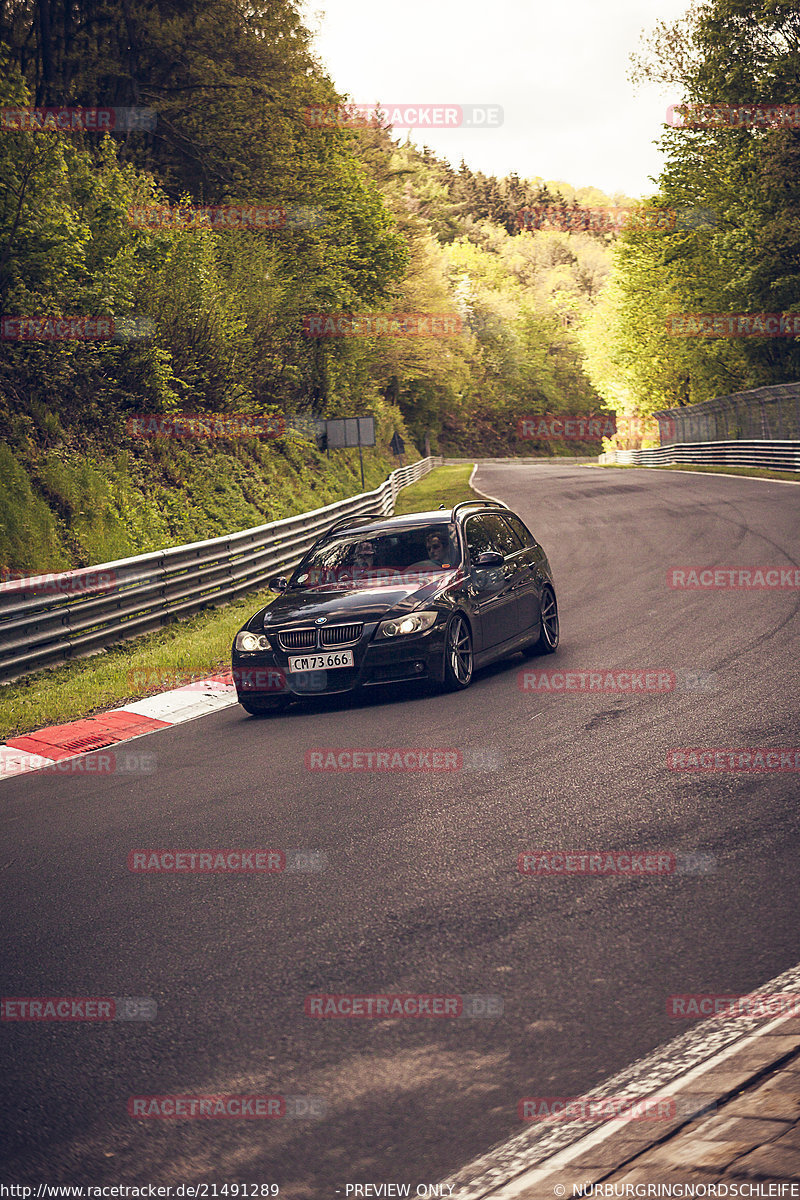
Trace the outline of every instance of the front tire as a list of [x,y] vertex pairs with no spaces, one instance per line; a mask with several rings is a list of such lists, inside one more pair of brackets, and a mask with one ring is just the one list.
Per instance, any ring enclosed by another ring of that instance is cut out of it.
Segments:
[[536,656],[554,653],[558,647],[560,635],[560,628],[558,610],[555,594],[550,587],[546,586],[542,591],[540,608],[541,612],[541,626],[538,640],[525,649],[524,653],[528,656]]
[[472,681],[474,666],[471,631],[465,617],[460,613],[456,613],[449,623],[446,635],[444,657],[443,686],[446,691],[457,691],[466,689]]

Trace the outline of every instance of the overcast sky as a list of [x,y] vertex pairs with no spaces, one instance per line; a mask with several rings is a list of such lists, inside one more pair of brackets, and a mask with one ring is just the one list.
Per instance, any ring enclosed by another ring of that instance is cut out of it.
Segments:
[[381,0],[306,0],[306,24],[316,32],[315,49],[338,88],[357,103],[499,105],[503,110],[503,125],[492,129],[433,129],[411,134],[413,141],[430,146],[457,166],[463,156],[472,169],[501,176],[515,170],[522,178],[535,176],[640,196],[653,190],[648,178],[658,174],[662,157],[653,143],[661,134],[668,104],[681,100],[651,87],[635,93],[627,79],[629,54],[638,48],[642,30],[651,31],[658,19],[671,20],[683,15],[689,0],[489,0],[404,0],[399,5]]

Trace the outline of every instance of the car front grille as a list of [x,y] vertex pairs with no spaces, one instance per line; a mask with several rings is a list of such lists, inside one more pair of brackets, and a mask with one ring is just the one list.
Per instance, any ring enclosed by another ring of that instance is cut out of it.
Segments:
[[360,639],[363,629],[363,623],[356,624],[337,625],[321,628],[321,643],[323,647],[340,646],[356,642]]
[[316,647],[316,630],[313,628],[305,629],[292,629],[280,631],[277,636],[279,644],[283,650],[288,650],[307,649]]
[[[363,623],[353,623],[327,626],[319,629],[311,628],[288,629],[280,630],[277,634],[278,643],[281,649],[288,651],[315,649],[318,645],[324,648],[338,647],[357,643],[361,637],[363,630]],[[319,633],[319,642],[316,640]]]

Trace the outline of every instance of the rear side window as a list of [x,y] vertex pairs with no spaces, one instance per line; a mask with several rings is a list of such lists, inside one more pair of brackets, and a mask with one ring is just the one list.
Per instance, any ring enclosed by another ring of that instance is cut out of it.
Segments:
[[536,539],[533,536],[527,529],[519,517],[514,514],[504,514],[504,519],[510,525],[525,548],[531,548],[537,545]]
[[513,532],[500,517],[493,514],[483,514],[469,517],[466,526],[466,538],[470,556],[473,560],[482,553],[489,551],[495,551],[505,556],[518,552],[521,546]]
[[496,514],[486,514],[481,517],[490,528],[493,539],[504,555],[514,554],[520,550],[522,544],[516,536],[512,529],[510,529],[504,518]]

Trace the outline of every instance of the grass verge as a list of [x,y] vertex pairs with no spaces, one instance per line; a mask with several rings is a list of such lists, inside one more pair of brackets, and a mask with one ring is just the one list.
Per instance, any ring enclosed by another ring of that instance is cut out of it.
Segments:
[[218,609],[208,609],[191,617],[176,621],[155,632],[109,648],[106,652],[40,672],[0,687],[0,743],[10,737],[46,726],[64,723],[209,676],[230,667],[230,647],[235,633],[253,611],[266,602],[271,593],[263,591],[250,594]]
[[447,509],[462,500],[477,499],[476,493],[467,485],[474,464],[470,462],[465,465],[449,465],[436,468],[416,483],[405,488],[398,494],[395,512],[398,516],[412,512],[436,509],[442,502]]
[[[217,609],[211,609],[168,625],[159,631],[110,648],[105,653],[39,672],[0,687],[0,744],[10,737],[47,726],[71,721],[206,677],[230,667],[230,648],[234,635],[250,614],[268,601],[272,593],[262,589]],[[473,464],[441,467],[398,494],[397,514],[434,508],[443,502],[447,506],[476,495],[467,485]]]
[[716,474],[738,475],[759,478],[785,480],[800,482],[800,473],[792,471],[784,471],[767,468],[730,466],[683,463],[654,466],[646,466],[642,464],[597,464],[603,468],[618,469],[641,469],[675,471],[685,471]]

